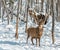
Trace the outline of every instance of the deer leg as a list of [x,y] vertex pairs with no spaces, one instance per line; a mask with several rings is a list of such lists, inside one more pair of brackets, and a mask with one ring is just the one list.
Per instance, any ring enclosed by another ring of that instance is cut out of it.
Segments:
[[37,45],[37,37],[36,39],[36,47]]
[[40,45],[40,37],[39,39],[39,47]]
[[33,40],[33,36],[31,39],[33,45],[34,45]]
[[29,36],[28,34],[26,43],[28,43],[28,40]]

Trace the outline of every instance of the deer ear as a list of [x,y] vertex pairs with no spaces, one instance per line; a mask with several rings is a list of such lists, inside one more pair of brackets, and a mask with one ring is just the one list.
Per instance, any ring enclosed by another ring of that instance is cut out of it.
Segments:
[[47,21],[49,17],[49,14],[46,13],[45,16],[45,25],[46,25],[48,21]]

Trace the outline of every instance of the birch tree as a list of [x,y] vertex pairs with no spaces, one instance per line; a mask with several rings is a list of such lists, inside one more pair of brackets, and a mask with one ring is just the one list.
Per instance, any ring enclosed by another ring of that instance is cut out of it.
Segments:
[[43,11],[43,4],[44,0],[41,0],[41,11]]
[[1,0],[0,1],[0,19],[1,17]]
[[20,15],[22,11],[22,0],[20,0]]
[[18,5],[17,12],[16,23],[16,33],[15,36],[17,40],[18,38],[18,24],[19,12],[19,6],[20,0],[18,0]]
[[51,0],[51,6],[52,18],[52,44],[54,44],[54,9],[53,8],[54,4],[53,0]]
[[13,13],[12,15],[13,11],[13,7],[14,1],[13,0],[9,0],[9,7],[11,8],[12,12],[10,15],[11,19],[12,22],[13,19]]
[[55,1],[57,1],[56,4],[56,21],[58,17],[58,0]]
[[3,23],[3,18],[5,10],[4,2],[6,1],[2,0],[1,0],[2,4],[2,21]]
[[29,1],[27,0],[26,3],[27,3],[26,6],[26,26],[25,33],[27,31],[27,27],[28,21],[28,13],[29,5]]

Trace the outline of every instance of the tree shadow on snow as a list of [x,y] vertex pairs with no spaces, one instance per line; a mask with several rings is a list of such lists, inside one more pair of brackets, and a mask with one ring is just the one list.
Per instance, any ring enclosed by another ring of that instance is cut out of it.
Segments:
[[19,43],[10,41],[0,41],[0,44],[6,44],[15,45],[19,45]]

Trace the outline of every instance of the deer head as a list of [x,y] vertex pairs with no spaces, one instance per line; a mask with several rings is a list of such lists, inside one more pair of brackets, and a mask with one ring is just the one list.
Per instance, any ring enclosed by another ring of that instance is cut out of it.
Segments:
[[35,10],[31,9],[29,9],[29,13],[31,16],[36,22],[38,24],[42,19],[46,21],[45,22],[44,24],[46,24],[49,16],[48,14],[42,15],[44,14],[38,13],[37,15],[37,12]]

